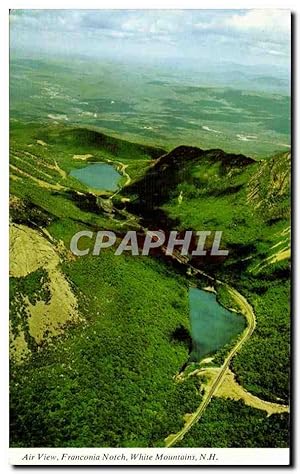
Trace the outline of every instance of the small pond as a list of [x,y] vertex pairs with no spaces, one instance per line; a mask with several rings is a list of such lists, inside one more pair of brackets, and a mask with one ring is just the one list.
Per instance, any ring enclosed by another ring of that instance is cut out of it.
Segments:
[[104,190],[109,191],[116,191],[118,188],[118,184],[120,180],[121,176],[112,165],[105,163],[92,163],[83,168],[79,168],[73,169],[69,174],[74,177],[84,184],[91,188]]
[[241,333],[246,326],[245,318],[240,314],[227,310],[217,302],[215,293],[204,291],[197,288],[190,288],[189,292],[190,314],[191,333],[193,345],[191,356],[191,361],[198,361],[205,356],[213,353],[228,343]]

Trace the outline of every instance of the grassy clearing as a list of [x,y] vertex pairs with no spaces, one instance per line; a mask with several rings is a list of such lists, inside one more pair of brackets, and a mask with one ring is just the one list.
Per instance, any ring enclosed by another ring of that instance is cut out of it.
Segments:
[[12,351],[12,358],[21,359],[28,348],[35,350],[52,337],[62,333],[67,324],[79,323],[78,305],[69,283],[59,267],[61,261],[61,257],[57,248],[42,236],[37,231],[23,225],[13,225],[11,226],[10,245],[10,272],[12,276],[10,280],[11,288],[10,294],[11,335],[13,339],[23,333],[24,337],[28,342],[28,347],[22,346],[23,353],[16,354]]

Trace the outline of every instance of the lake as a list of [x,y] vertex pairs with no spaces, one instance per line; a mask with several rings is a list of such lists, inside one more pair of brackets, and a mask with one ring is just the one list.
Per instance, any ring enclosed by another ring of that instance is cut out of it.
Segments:
[[84,184],[91,188],[104,190],[109,191],[115,191],[118,189],[118,185],[121,175],[115,170],[114,166],[104,163],[95,163],[85,166],[87,167],[73,169],[69,174],[74,177]]
[[205,356],[213,353],[228,343],[242,332],[246,326],[245,318],[241,315],[230,311],[226,309],[217,302],[215,293],[204,291],[197,288],[190,288],[189,292],[190,314],[191,334],[193,343],[193,347],[190,360],[194,361],[198,361]]

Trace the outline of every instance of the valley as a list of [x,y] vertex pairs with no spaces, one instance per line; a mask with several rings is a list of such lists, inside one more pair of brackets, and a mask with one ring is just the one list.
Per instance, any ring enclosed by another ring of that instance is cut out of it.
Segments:
[[56,58],[25,57],[14,54],[11,63],[11,112],[14,121],[35,122],[46,125],[85,125],[90,128],[96,127],[111,136],[171,150],[183,144],[204,148],[218,148],[231,153],[241,153],[257,158],[261,158],[290,150],[290,105],[288,80],[282,81],[282,86],[274,87],[275,80],[265,79],[260,72],[249,68],[241,73],[229,71],[221,77],[219,72],[210,73],[202,66],[185,71],[156,62],[152,64],[135,64],[129,61],[99,61],[86,57]]
[[[10,196],[13,251],[11,259],[11,372],[12,446],[126,446],[147,446],[282,447],[288,445],[289,290],[290,152],[260,159],[216,149],[181,146],[171,150],[116,138],[94,129],[74,125],[25,123],[19,119],[11,122],[11,173]],[[146,229],[207,230],[222,230],[228,257],[167,256],[164,249],[152,256],[115,255],[109,247],[97,257],[90,255],[78,258],[69,251],[72,235],[85,228],[94,231],[111,230],[122,236],[128,229],[143,233]],[[191,333],[189,293],[193,288],[204,289],[213,288],[218,304],[246,324],[219,346],[191,358]],[[109,164],[121,173],[118,190],[101,188],[92,181],[83,182],[75,177],[88,166]],[[241,389],[239,397],[218,395],[230,372]],[[26,247],[25,242],[34,242],[35,255]],[[199,377],[206,369],[211,381]],[[249,393],[247,405],[243,402],[244,392]],[[63,294],[54,289],[55,284]]]

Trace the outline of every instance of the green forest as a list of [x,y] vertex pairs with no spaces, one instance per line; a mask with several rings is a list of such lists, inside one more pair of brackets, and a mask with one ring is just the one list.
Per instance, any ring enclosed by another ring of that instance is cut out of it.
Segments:
[[[214,285],[219,304],[239,312],[239,307],[222,285],[211,281],[219,280],[237,289],[245,297],[255,313],[256,325],[254,332],[229,363],[237,382],[247,391],[265,401],[285,405],[289,402],[290,288],[290,273],[287,249],[289,245],[289,157],[286,153],[260,161],[241,155],[229,154],[220,150],[204,150],[194,147],[178,147],[168,153],[162,149],[110,137],[93,129],[60,125],[44,126],[19,122],[11,124],[11,180],[10,189],[11,219],[14,232],[26,239],[36,238],[36,268],[24,276],[12,275],[10,279],[11,333],[10,443],[12,447],[138,447],[165,446],[166,437],[183,429],[185,416],[196,411],[205,396],[201,378],[192,374],[202,369],[202,360],[190,362],[191,334],[188,293],[191,285],[200,288]],[[143,232],[149,228],[207,230],[223,230],[224,247],[230,251],[226,260],[195,260],[190,256],[187,264],[159,256],[133,257],[128,253],[116,257],[110,248],[99,255],[76,258],[69,250],[71,237],[80,230],[113,230],[121,235],[131,229]],[[289,445],[289,413],[267,413],[247,405],[242,400],[213,397],[201,418],[177,445],[189,447],[284,447]],[[32,335],[32,320],[41,305],[51,314],[57,278],[62,278],[67,292],[71,292],[79,318],[63,323],[55,335],[46,331],[41,342]],[[119,170],[122,163],[131,180],[125,187],[123,176],[117,193],[89,188],[70,176],[71,169],[79,169],[91,162],[109,162]],[[238,338],[211,355],[207,367],[221,367]],[[43,245],[56,255],[57,263],[45,260],[44,253],[38,254]],[[12,254],[12,262],[21,258],[26,273],[26,256]],[[79,155],[89,156],[84,160],[75,159]]]

